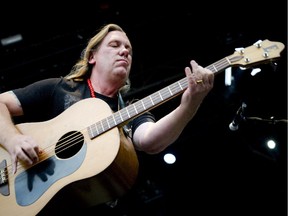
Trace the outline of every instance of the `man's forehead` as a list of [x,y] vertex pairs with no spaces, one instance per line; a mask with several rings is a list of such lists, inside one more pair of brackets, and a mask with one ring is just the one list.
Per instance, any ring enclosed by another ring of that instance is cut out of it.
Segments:
[[130,42],[125,32],[117,31],[112,31],[107,34],[105,39],[110,40],[108,41],[119,40],[123,41],[123,40],[130,44]]

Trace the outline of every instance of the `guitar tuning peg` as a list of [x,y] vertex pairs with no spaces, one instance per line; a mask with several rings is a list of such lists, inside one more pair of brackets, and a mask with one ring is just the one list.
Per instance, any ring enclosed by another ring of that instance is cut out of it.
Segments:
[[235,51],[240,52],[238,53],[244,54],[244,48],[243,47],[241,48],[235,48]]
[[264,52],[263,55],[264,58],[268,58],[269,57],[269,53],[268,52]]
[[253,44],[258,48],[262,48],[261,47],[262,40],[258,40],[258,41]]
[[246,57],[245,60],[246,63],[249,63],[250,61],[250,59]]

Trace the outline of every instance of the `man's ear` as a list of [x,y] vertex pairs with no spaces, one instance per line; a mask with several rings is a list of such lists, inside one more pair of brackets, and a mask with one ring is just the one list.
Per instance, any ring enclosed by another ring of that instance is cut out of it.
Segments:
[[96,62],[94,56],[92,52],[89,57],[88,61],[90,64],[94,64]]

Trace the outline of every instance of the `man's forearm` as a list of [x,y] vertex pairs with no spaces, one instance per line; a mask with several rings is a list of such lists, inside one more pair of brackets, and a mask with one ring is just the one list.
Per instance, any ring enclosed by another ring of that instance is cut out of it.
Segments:
[[15,126],[12,119],[10,114],[5,104],[0,103],[0,144],[5,147],[6,147],[5,144],[9,138],[10,137],[14,134],[19,132]]

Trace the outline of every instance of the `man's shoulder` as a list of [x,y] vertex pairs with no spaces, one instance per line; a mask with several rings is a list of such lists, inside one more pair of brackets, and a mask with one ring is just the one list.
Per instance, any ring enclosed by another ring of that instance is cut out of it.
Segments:
[[[84,85],[86,83],[83,81],[76,81],[72,79],[68,79],[64,77],[62,77],[58,78],[59,85],[60,84],[72,88],[78,88]],[[57,81],[57,80],[58,79],[54,80]]]
[[78,87],[83,85],[85,83],[82,81],[76,81],[72,79],[68,79],[64,77],[54,77],[52,78],[48,78],[40,81],[40,82],[45,83],[47,83],[55,85],[65,86],[69,87],[68,86],[72,88]]

